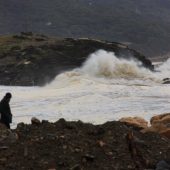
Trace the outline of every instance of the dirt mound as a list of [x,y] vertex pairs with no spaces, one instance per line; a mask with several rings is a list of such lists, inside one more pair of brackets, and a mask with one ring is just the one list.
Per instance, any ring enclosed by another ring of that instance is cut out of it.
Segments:
[[120,122],[108,122],[102,125],[98,125],[86,124],[80,121],[76,122],[67,122],[63,119],[61,119],[54,123],[50,123],[47,121],[42,121],[42,123],[28,125],[20,123],[13,132],[17,137],[15,141],[4,140],[0,140],[0,169],[7,170],[48,170],[68,169],[73,170],[110,170],[143,169],[154,169],[160,160],[169,161],[170,155],[170,140],[166,138],[161,137],[157,134],[151,133],[143,134],[139,132],[139,129],[126,125]]

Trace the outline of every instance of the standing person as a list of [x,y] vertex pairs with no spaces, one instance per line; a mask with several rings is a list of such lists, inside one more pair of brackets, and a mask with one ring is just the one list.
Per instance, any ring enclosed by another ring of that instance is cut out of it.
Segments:
[[6,125],[8,129],[9,128],[10,130],[10,123],[12,123],[12,116],[10,107],[9,103],[12,96],[11,93],[8,92],[3,98],[0,103],[0,122]]

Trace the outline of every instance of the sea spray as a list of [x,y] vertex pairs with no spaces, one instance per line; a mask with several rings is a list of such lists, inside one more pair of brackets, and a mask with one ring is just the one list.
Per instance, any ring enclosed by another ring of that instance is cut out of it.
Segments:
[[109,78],[131,78],[129,79],[136,78],[145,78],[151,76],[151,71],[143,67],[142,68],[142,64],[140,61],[132,59],[129,60],[117,58],[113,52],[109,52],[102,50],[98,50],[98,51],[90,55],[87,60],[83,65],[81,70],[83,71],[81,72],[88,74],[92,76],[102,77]]
[[10,91],[14,96],[11,102],[11,106],[14,117],[14,122],[13,126],[16,126],[16,123],[23,121],[29,123],[31,118],[35,116],[41,119],[48,119],[51,121],[55,121],[62,117],[68,120],[80,120],[97,124],[119,119],[122,117],[132,116],[137,116],[142,117],[148,120],[154,115],[170,111],[170,86],[161,84],[162,78],[169,77],[169,67],[168,69],[169,60],[160,66],[156,72],[152,72],[143,67],[140,62],[132,60],[120,59],[116,57],[114,53],[113,53],[100,50],[95,53],[93,53],[81,67],[68,72],[64,72],[56,77],[54,81],[45,87],[20,87],[0,86],[1,93],[3,94],[7,91]]
[[142,63],[133,57],[129,59],[122,58],[118,58],[113,52],[108,52],[104,50],[99,50],[94,53],[90,55],[89,56],[86,61],[82,64],[82,67],[71,70],[73,71],[65,72],[57,76],[56,77],[54,81],[49,85],[54,87],[55,88],[63,88],[65,87],[83,84],[85,86],[90,83],[101,82],[99,83],[116,84],[126,84],[130,85],[136,84],[145,85],[158,84],[162,83],[163,78],[170,77],[169,64],[170,60],[164,63],[160,66],[159,66],[155,72],[153,72],[146,68],[142,66]]
[[156,71],[158,71],[154,74],[157,74],[155,75],[161,79],[168,78],[170,78],[170,57],[169,59],[157,67]]

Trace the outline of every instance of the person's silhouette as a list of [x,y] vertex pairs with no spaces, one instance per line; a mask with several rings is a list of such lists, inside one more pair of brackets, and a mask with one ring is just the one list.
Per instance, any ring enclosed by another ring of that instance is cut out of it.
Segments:
[[6,125],[8,129],[9,128],[10,130],[10,123],[12,123],[12,116],[10,107],[9,103],[12,96],[11,93],[8,92],[3,98],[0,103],[0,122]]

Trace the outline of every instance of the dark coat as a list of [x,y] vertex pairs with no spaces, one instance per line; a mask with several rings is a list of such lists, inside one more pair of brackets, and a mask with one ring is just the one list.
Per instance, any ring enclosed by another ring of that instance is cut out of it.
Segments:
[[9,126],[9,123],[13,122],[12,121],[12,116],[10,106],[8,101],[4,99],[2,99],[0,103],[0,109],[1,117],[0,122],[5,124],[5,125]]

